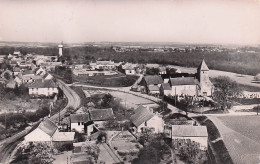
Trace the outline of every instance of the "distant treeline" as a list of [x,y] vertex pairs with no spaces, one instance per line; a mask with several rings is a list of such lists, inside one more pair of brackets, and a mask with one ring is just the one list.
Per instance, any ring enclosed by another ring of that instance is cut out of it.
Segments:
[[[169,65],[169,64],[173,65],[189,67],[197,67],[200,63],[203,58],[205,59],[207,64],[210,69],[213,69],[227,71],[244,74],[256,75],[256,74],[260,73],[260,69],[259,65],[260,61],[260,54],[258,50],[256,53],[245,52],[241,53],[236,50],[231,50],[219,52],[217,51],[200,51],[194,50],[183,52],[150,52],[144,51],[120,52],[113,51],[113,47],[102,47],[86,46],[84,47],[65,47],[63,52],[65,61],[66,59],[70,63],[88,63],[97,59],[101,58],[105,60],[114,60],[115,62],[126,61],[124,62],[143,63],[153,63]],[[7,54],[14,51],[14,49],[19,50],[24,54],[29,53],[43,54],[50,55],[58,55],[58,47],[38,47],[32,48],[22,47],[18,48],[6,47],[0,47],[0,54]]]

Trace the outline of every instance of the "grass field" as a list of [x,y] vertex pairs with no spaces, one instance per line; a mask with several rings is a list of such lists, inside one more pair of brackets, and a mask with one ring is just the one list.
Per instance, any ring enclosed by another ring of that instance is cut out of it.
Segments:
[[120,74],[122,75],[101,75],[89,77],[83,77],[73,76],[73,80],[79,82],[86,84],[98,86],[109,87],[128,87],[133,85],[138,78],[138,76],[127,76]]
[[243,164],[247,163],[254,164],[258,164],[260,163],[260,159],[259,157],[260,153],[259,134],[259,118],[254,116],[216,116],[218,117],[213,116],[209,116],[209,117],[216,126],[218,129],[220,133],[226,147],[234,163],[239,164]]
[[260,144],[260,117],[258,116],[226,116],[222,117],[218,117],[226,126],[243,135],[251,139]]

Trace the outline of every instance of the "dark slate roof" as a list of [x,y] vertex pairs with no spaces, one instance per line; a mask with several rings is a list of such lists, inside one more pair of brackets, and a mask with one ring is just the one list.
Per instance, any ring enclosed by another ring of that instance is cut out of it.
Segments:
[[208,137],[207,127],[205,126],[198,126],[182,125],[172,125],[172,136],[181,137]]
[[114,114],[112,108],[108,108],[106,109],[95,109],[89,110],[90,116],[92,121],[104,121],[114,119]]
[[164,90],[171,90],[171,87],[169,83],[162,83],[162,85],[161,85]]
[[34,71],[30,70],[25,70],[23,73],[23,75],[30,74],[34,74]]
[[38,79],[40,80],[35,80],[35,82],[28,85],[28,88],[57,88],[57,84],[52,80],[44,80]]
[[89,114],[71,114],[70,117],[71,124],[72,123],[85,122],[86,124],[86,122],[90,121],[90,119]]
[[163,78],[162,80],[161,76],[153,75],[155,76],[150,75],[152,76],[144,76],[144,79],[147,85],[159,84],[163,83]]
[[50,136],[53,136],[54,132],[56,131],[57,127],[55,124],[56,123],[54,123],[48,119],[44,120],[46,121],[41,122],[39,126],[37,127],[40,129]]
[[130,121],[137,127],[139,126],[146,121],[150,120],[153,116],[154,117],[155,114],[150,111],[147,109],[141,106],[140,106],[134,111],[135,113],[130,117]]
[[205,59],[203,59],[198,68],[198,70],[203,71],[209,71],[209,69],[204,60]]
[[198,84],[197,80],[193,77],[182,77],[180,78],[170,78],[170,82],[172,86],[183,85],[196,85]]

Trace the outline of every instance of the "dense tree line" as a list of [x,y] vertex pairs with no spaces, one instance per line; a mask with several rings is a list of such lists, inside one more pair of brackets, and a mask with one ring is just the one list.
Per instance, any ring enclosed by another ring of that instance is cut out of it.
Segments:
[[[246,74],[257,75],[260,71],[260,67],[257,66],[260,61],[260,57],[259,53],[250,53],[246,51],[242,53],[235,50],[228,50],[220,52],[216,51],[200,51],[196,50],[186,51],[153,52],[145,51],[123,52],[117,52],[112,49],[112,47],[103,47],[85,46],[83,47],[65,47],[63,52],[63,56],[64,60],[70,61],[72,63],[88,63],[96,60],[101,58],[105,60],[113,60],[117,62],[126,61],[124,62],[145,63],[155,63],[168,65],[169,64],[180,66],[191,67],[197,67],[200,63],[203,57],[205,59],[210,69],[214,69],[233,72],[237,73]],[[23,47],[16,48],[10,47],[1,47],[0,50],[0,54],[5,54],[12,53],[15,49],[20,50],[22,54],[31,53],[51,55],[58,55],[58,47],[37,47],[33,48]]]

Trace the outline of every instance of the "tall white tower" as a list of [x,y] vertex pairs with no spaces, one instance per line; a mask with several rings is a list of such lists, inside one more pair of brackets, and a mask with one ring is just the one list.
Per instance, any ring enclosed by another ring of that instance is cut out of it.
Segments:
[[59,51],[59,57],[62,57],[63,46],[63,42],[62,41],[60,45],[58,45]]

